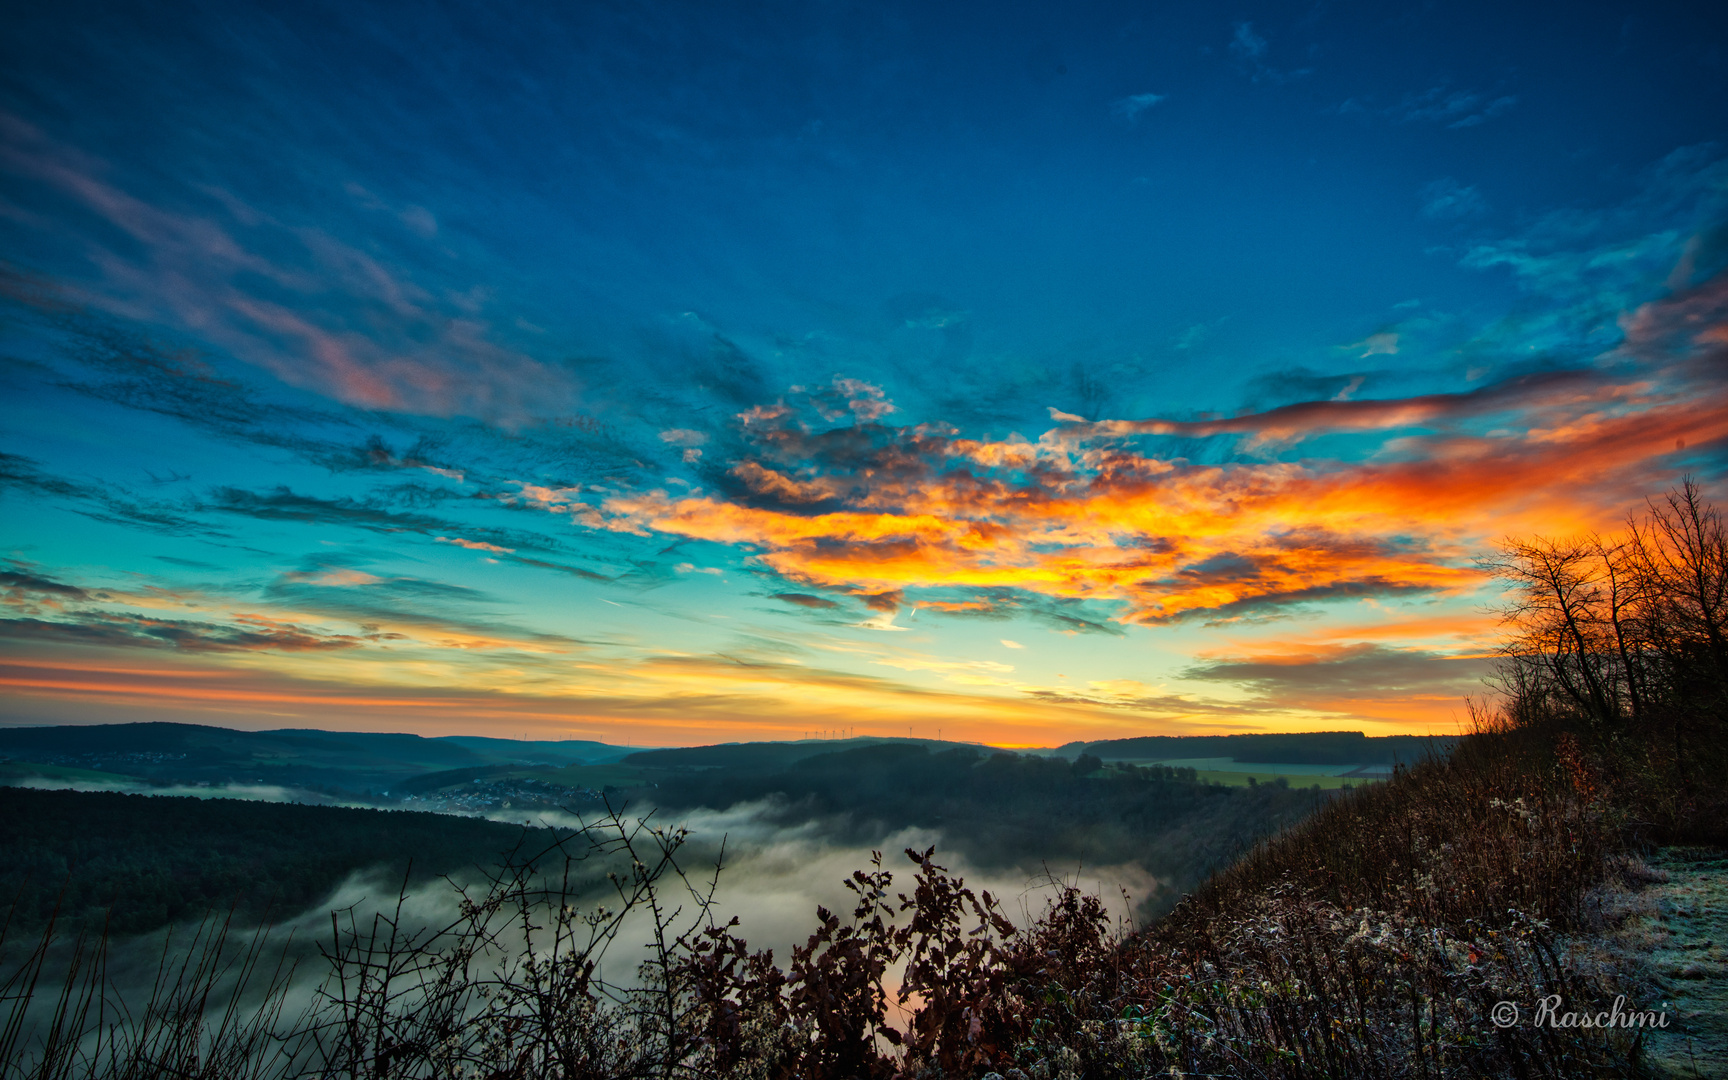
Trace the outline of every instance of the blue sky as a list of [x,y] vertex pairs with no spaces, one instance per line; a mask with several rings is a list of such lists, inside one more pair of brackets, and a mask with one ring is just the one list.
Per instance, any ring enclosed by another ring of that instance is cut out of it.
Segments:
[[71,4],[16,13],[0,52],[1,355],[7,720],[174,718],[682,742],[856,728],[1027,744],[1171,730],[1449,729],[1493,644],[1492,591],[1470,561],[1504,532],[1601,528],[1686,471],[1713,485],[1721,472],[1723,267],[1728,260],[1728,20],[1707,6],[1381,6],[584,5],[570,8]]

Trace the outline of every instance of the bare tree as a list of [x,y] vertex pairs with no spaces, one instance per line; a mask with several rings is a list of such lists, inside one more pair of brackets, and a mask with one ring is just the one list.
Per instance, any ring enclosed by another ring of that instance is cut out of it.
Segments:
[[1639,570],[1645,581],[1647,615],[1652,645],[1662,653],[1687,692],[1707,694],[1709,707],[1721,708],[1723,690],[1728,687],[1728,534],[1719,511],[1704,502],[1698,484],[1689,478],[1660,503],[1651,502],[1646,519],[1629,523]]
[[1728,718],[1728,526],[1689,478],[1660,500],[1650,500],[1644,513],[1629,516],[1624,533],[1608,537],[1506,539],[1496,554],[1478,563],[1510,586],[1500,613],[1508,632],[1501,648],[1500,681],[1513,713],[1528,720],[1541,716],[1606,732],[1633,730],[1666,736],[1683,772],[1690,730]]
[[1511,593],[1500,615],[1511,631],[1502,648],[1503,665],[1520,687],[1544,687],[1593,724],[1609,724],[1620,718],[1619,648],[1610,630],[1618,622],[1612,615],[1614,586],[1600,542],[1593,538],[1557,540],[1538,536],[1530,539],[1507,539],[1496,556],[1480,561],[1482,566],[1511,585]]

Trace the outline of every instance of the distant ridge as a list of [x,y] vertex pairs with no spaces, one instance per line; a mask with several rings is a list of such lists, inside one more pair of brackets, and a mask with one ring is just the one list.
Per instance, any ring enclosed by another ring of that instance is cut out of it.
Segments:
[[626,748],[588,740],[536,741],[467,735],[429,737],[412,734],[302,728],[254,730],[195,724],[154,721],[137,723],[0,727],[0,751],[37,749],[85,753],[156,752],[229,747],[268,749],[280,747],[313,748],[463,764],[541,757],[561,761],[612,760],[631,752]]
[[1192,758],[1227,757],[1242,763],[1276,763],[1321,765],[1410,763],[1449,749],[1458,737],[1404,735],[1369,737],[1359,730],[1285,734],[1242,734],[1207,736],[1152,736],[1067,744],[1057,750],[1062,755],[1089,753],[1106,760],[1172,760]]
[[849,739],[730,743],[705,746],[646,750],[633,753],[623,759],[626,764],[648,767],[678,769],[731,768],[779,770],[815,756],[888,743],[937,748],[951,748],[960,744],[918,739],[867,737]]
[[568,766],[615,762],[631,750],[592,741],[534,741],[477,736],[423,737],[415,734],[297,729],[254,731],[168,721],[121,724],[0,727],[0,760],[14,773],[30,764],[94,771],[90,779],[121,783],[128,778],[146,783],[271,784],[350,797],[373,797],[423,774],[463,770],[474,773],[505,766]]
[[[1105,760],[1173,760],[1197,758],[1230,758],[1238,762],[1319,765],[1388,765],[1413,762],[1448,749],[1458,737],[1405,735],[1369,737],[1359,731],[1284,734],[1240,734],[1209,736],[1151,736],[1064,744],[1053,753],[1070,759],[1087,752]],[[969,744],[922,739],[861,737],[853,739],[743,742],[637,751],[622,759],[629,765],[675,769],[785,769],[814,756],[888,743],[929,747],[933,752]],[[1052,751],[1028,751],[1041,755]]]

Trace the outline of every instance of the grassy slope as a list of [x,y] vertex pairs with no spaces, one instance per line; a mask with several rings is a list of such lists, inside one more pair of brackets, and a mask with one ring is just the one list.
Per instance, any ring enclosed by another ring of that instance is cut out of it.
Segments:
[[[1580,1005],[1612,999],[1612,987],[1559,961],[1566,936],[1599,930],[1589,896],[1614,873],[1616,840],[1601,811],[1556,776],[1539,749],[1497,736],[1472,739],[1446,760],[1431,761],[1340,798],[1216,876],[1150,930],[1111,947],[1081,922],[1054,911],[1018,945],[1031,969],[1003,994],[998,1031],[981,1034],[996,1045],[987,1064],[998,1071],[1018,1066],[1028,1075],[1148,1075],[1173,1069],[1190,1074],[1259,1077],[1351,1076],[1616,1075],[1629,1065],[1627,1041],[1595,1033],[1495,1027],[1488,1016],[1503,999],[1529,1004],[1552,992]],[[930,1064],[976,1062],[959,1042],[963,1029],[951,1028],[923,1052]],[[1069,965],[1042,960],[1066,952],[1092,959]]]
[[[1337,800],[1216,876],[1160,923],[1106,951],[1069,925],[1065,940],[1095,951],[1088,971],[1047,967],[1021,983],[1016,1010],[1030,1011],[1030,1022],[1002,1035],[1012,1063],[1029,1074],[1136,1075],[1174,1069],[1193,1074],[1269,1077],[1346,1076],[1617,1076],[1638,1074],[1639,1045],[1628,1032],[1538,1028],[1529,1022],[1537,1001],[1559,993],[1566,1009],[1594,1013],[1625,993],[1631,1009],[1660,1008],[1665,998],[1688,1013],[1707,1058],[1722,1030],[1719,1019],[1704,1016],[1724,995],[1720,914],[1710,907],[1728,885],[1721,852],[1695,857],[1687,874],[1672,875],[1641,947],[1605,961],[1603,941],[1626,930],[1618,897],[1636,891],[1653,877],[1628,849],[1649,817],[1629,789],[1616,790],[1614,757],[1575,755],[1549,733],[1516,730],[1466,739],[1447,759],[1429,761]],[[1506,1001],[1519,1004],[1524,1020],[1506,1029],[1491,1022],[1492,1009]],[[1686,1065],[1673,1039],[1662,1055],[1670,1065]],[[1715,872],[1695,873],[1702,858]]]

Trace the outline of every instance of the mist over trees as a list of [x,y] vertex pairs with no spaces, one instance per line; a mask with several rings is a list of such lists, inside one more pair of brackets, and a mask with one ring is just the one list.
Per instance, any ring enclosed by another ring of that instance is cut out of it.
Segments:
[[935,751],[921,744],[885,743],[811,755],[786,767],[716,768],[662,776],[658,788],[628,790],[631,797],[674,811],[758,803],[764,820],[789,826],[815,820],[837,842],[871,846],[899,828],[918,827],[938,830],[946,849],[963,853],[975,866],[1072,873],[1080,869],[1136,863],[1160,880],[1156,896],[1136,898],[1147,916],[1163,911],[1211,872],[1226,865],[1258,839],[1303,819],[1332,794],[1275,783],[1244,788],[1199,781],[1193,768],[1110,764],[1089,753],[1073,760],[960,747]]

